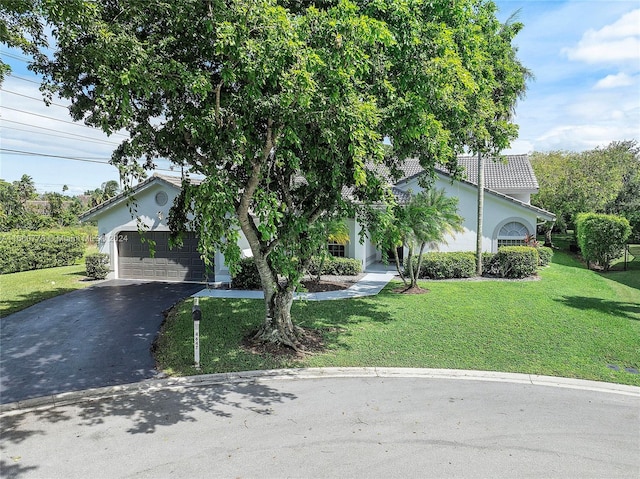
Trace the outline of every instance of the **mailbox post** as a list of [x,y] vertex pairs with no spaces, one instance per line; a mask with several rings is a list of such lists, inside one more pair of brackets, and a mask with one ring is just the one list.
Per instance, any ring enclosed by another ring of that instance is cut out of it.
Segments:
[[199,305],[199,298],[195,296],[194,303],[192,309],[192,316],[194,323],[194,359],[195,367],[198,371],[200,368],[200,330],[199,332],[200,325],[200,321],[202,316],[201,309]]

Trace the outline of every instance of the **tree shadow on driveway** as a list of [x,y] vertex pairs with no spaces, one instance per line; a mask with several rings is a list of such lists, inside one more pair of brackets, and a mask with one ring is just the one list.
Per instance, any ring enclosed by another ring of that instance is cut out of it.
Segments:
[[148,283],[114,280],[47,300],[0,320],[0,404],[76,390],[129,383],[153,377],[156,373],[155,364],[150,349],[164,318],[163,312],[178,301],[201,289],[202,285],[185,283]]

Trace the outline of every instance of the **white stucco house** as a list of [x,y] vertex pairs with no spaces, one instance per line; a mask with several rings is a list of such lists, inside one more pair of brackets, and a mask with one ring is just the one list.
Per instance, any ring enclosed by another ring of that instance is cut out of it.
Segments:
[[[127,195],[121,194],[82,214],[81,221],[96,221],[98,225],[99,249],[110,256],[110,278],[174,281],[229,281],[229,272],[220,253],[214,259],[213,278],[205,272],[204,263],[197,249],[197,238],[193,232],[185,235],[183,248],[171,250],[168,245],[169,229],[167,225],[168,212],[181,188],[181,178],[155,174],[134,187],[132,192],[136,203],[136,212],[132,213]],[[505,162],[486,161],[483,230],[483,251],[495,253],[500,245],[522,244],[525,236],[536,232],[538,222],[555,221],[555,215],[530,204],[530,196],[538,191],[538,185],[534,172],[526,155],[512,155],[505,158]],[[437,170],[435,187],[445,189],[447,195],[459,198],[459,213],[464,219],[464,231],[439,247],[439,251],[476,251],[477,176],[477,158],[464,156],[458,159],[467,171],[465,179],[455,182],[445,170]],[[382,252],[367,239],[361,243],[359,239],[360,225],[357,218],[347,220],[351,241],[345,245],[328,245],[332,254],[359,259],[365,268],[381,260]],[[418,178],[422,170],[417,160],[408,160],[403,167],[404,175],[393,187],[396,195],[400,197],[419,192]],[[137,230],[140,223],[146,230],[144,236],[155,241],[156,255],[151,259],[148,245]],[[240,248],[249,252],[248,243],[242,238]]]

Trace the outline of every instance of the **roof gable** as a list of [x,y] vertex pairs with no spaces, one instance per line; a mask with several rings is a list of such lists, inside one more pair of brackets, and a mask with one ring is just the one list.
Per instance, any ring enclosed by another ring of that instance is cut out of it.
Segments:
[[[122,192],[85,212],[79,217],[81,221],[86,221],[90,220],[97,215],[102,213],[126,201],[133,196],[142,191],[148,188],[153,184],[160,182],[172,188],[179,190],[182,188],[182,178],[175,176],[163,175],[155,173],[153,175],[131,188],[130,190]],[[190,181],[195,184],[200,184],[200,180],[191,179]]]

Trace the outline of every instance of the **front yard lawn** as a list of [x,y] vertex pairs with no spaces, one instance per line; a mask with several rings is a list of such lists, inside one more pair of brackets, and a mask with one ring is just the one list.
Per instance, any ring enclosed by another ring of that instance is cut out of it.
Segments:
[[[298,325],[319,329],[323,332],[326,348],[324,352],[302,358],[285,358],[252,354],[240,346],[243,336],[260,324],[264,308],[261,300],[201,299],[203,318],[201,322],[201,373],[209,373],[292,367],[365,366],[447,368],[504,371],[599,380],[640,386],[640,375],[629,371],[640,369],[640,291],[633,276],[637,271],[617,272],[601,274],[588,270],[570,255],[556,251],[553,263],[541,272],[539,281],[434,281],[422,283],[432,292],[422,295],[400,295],[392,291],[399,285],[392,283],[376,297],[336,301],[312,302],[294,302],[292,313]],[[156,346],[156,358],[163,370],[172,375],[196,375],[193,365],[193,323],[191,317],[191,299],[179,305],[168,318]]]
[[84,262],[82,264],[20,272],[0,275],[0,318],[26,308],[43,300],[86,287],[93,284],[89,281],[85,281],[85,267]]

